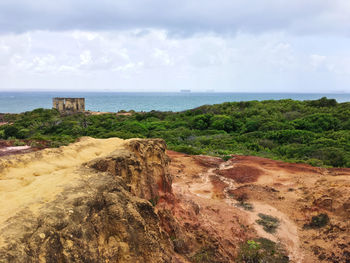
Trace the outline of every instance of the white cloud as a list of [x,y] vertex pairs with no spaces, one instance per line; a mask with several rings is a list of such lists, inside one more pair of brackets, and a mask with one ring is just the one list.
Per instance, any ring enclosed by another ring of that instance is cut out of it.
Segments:
[[[349,90],[350,69],[350,39],[346,38],[329,39],[324,42],[322,37],[313,38],[305,37],[301,38],[282,33],[269,33],[257,35],[240,33],[233,36],[224,36],[217,34],[198,34],[184,38],[175,38],[168,35],[166,31],[153,29],[135,29],[111,32],[66,31],[62,32],[36,31],[21,34],[0,34],[0,81],[2,90],[14,88],[19,89],[56,89],[99,90],[104,89],[120,91],[174,91],[185,88],[200,91],[211,89],[219,91],[326,91],[330,89]],[[328,86],[334,79],[338,80],[335,87]],[[330,50],[329,46],[337,48]]]
[[311,65],[316,69],[322,65],[326,60],[326,56],[324,56],[317,54],[312,54],[311,56],[310,54]]
[[[209,0],[153,0],[146,1],[138,0],[121,1],[103,0],[65,0],[55,1],[37,0],[33,1],[23,0],[1,0],[0,5],[0,32],[24,32],[38,30],[65,31],[70,30],[88,31],[92,32],[101,30],[105,31],[125,29],[130,30],[140,28],[153,28],[165,30],[174,34],[183,35],[189,35],[201,32],[233,33],[242,32],[264,33],[274,31],[311,35],[328,34],[344,35],[348,36],[350,23],[350,5],[348,0],[295,0],[291,1],[283,0],[219,0],[215,1]],[[86,33],[88,38],[94,38],[94,33]]]
[[92,61],[91,54],[90,50],[87,50],[83,51],[80,55],[80,61],[81,59],[80,65],[87,65],[91,63]]

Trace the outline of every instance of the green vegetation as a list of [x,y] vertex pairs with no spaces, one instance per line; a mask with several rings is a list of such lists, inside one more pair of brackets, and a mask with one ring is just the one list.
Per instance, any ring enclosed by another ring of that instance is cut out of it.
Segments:
[[149,201],[152,205],[153,206],[155,207],[158,203],[159,199],[159,196],[157,196],[153,199],[150,199]]
[[238,256],[238,262],[251,263],[261,263],[265,262],[274,263],[288,263],[290,259],[286,256],[286,252],[281,246],[281,245],[274,242],[268,239],[263,238],[259,238],[254,240],[249,240],[245,243],[240,246],[240,250]]
[[253,211],[254,209],[253,205],[250,203],[248,203],[243,201],[241,202],[240,202],[236,205],[240,207],[241,207],[245,210],[249,211]]
[[196,263],[210,263],[219,262],[216,257],[215,254],[215,249],[213,248],[203,248],[198,251],[192,256],[190,257],[190,261]]
[[313,229],[320,228],[326,226],[329,222],[329,218],[327,214],[323,213],[320,214],[312,217],[311,222],[309,224],[305,224],[304,227],[304,228],[308,229],[312,228]]
[[98,138],[118,137],[123,138],[137,137],[142,138],[163,138],[167,143],[170,149],[190,154],[205,154],[217,156],[227,159],[232,154],[238,154],[255,155],[292,162],[302,162],[317,166],[350,167],[350,103],[338,103],[332,99],[323,98],[315,101],[271,100],[265,101],[229,102],[211,106],[205,105],[198,108],[181,112],[160,112],[156,111],[135,113],[130,116],[117,116],[116,114],[90,115],[79,114],[70,116],[60,116],[56,110],[49,110],[39,109],[21,114],[3,115],[2,119],[14,124],[0,126],[0,139],[17,139],[43,142],[48,141],[45,145],[55,147],[72,142],[82,136],[90,136]]
[[276,218],[269,215],[264,214],[260,213],[257,215],[261,218],[255,221],[260,225],[262,225],[264,230],[269,233],[275,233],[277,228],[278,228],[279,224],[279,220]]

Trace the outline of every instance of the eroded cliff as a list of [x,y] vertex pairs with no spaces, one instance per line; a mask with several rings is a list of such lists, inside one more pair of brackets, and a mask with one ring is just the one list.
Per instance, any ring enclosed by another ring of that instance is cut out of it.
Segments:
[[171,179],[167,171],[168,158],[165,153],[165,143],[160,140],[127,140],[113,139],[101,140],[86,138],[77,143],[57,149],[47,149],[39,152],[9,157],[0,161],[1,181],[1,190],[0,221],[1,225],[0,262],[173,262],[177,258],[173,255],[173,247],[167,235],[159,226],[159,218],[150,202],[156,202],[163,193],[171,190]]
[[[82,138],[79,142],[63,147],[4,157],[0,158],[0,262],[163,262],[167,263],[206,262],[216,263],[235,262],[252,262],[246,258],[255,255],[253,250],[243,250],[247,240],[261,242],[270,248],[263,256],[266,262],[346,262],[350,260],[349,220],[349,169],[322,169],[300,164],[291,164],[250,156],[235,156],[228,161],[208,156],[192,156],[166,150],[164,141],[156,139],[139,139],[123,140],[115,138],[103,139]],[[328,214],[329,218],[325,225],[316,228],[311,225],[313,216]],[[273,221],[263,222],[262,214],[269,219],[278,220],[273,227]]]

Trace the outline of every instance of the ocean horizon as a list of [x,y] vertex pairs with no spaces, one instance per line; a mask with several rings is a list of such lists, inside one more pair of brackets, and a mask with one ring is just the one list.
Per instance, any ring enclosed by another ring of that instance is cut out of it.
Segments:
[[181,111],[190,109],[205,105],[210,105],[228,102],[247,101],[256,100],[260,101],[265,100],[278,100],[282,99],[305,100],[313,100],[325,97],[331,99],[335,99],[339,102],[350,102],[350,93],[255,93],[219,92],[207,93],[209,92],[188,92],[184,93],[178,92],[0,92],[0,113],[19,113],[33,110],[37,108],[52,108],[52,98],[57,97],[84,97],[86,100],[86,110],[105,112],[116,112],[122,110],[149,111],[153,110],[162,111]]

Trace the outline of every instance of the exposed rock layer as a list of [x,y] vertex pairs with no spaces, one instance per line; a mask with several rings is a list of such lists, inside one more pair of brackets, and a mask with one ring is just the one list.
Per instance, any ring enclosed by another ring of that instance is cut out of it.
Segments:
[[[286,249],[291,262],[346,262],[350,260],[349,219],[350,204],[349,169],[322,169],[300,164],[291,164],[255,157],[237,156],[225,162],[219,158],[204,156],[194,156],[168,151],[163,140],[123,140],[115,138],[103,140],[84,138],[77,143],[57,149],[48,149],[22,155],[7,156],[0,158],[0,262],[164,262],[168,263],[207,262],[225,263],[236,262],[240,244],[256,237],[263,237],[279,243]],[[267,233],[256,222],[259,213],[264,213],[278,218],[280,223],[275,234]],[[312,216],[327,212],[331,222],[321,229],[304,229],[304,225],[310,222]],[[250,204],[253,210],[243,210],[242,205]]]
[[[42,197],[36,199],[34,203],[27,200],[17,202],[17,210],[15,214],[7,218],[3,217],[4,221],[1,227],[0,262],[174,262],[173,248],[167,234],[159,228],[159,218],[149,200],[158,199],[160,194],[171,189],[171,181],[167,171],[168,158],[165,154],[165,143],[160,140],[131,140],[124,142],[118,139],[110,140],[106,143],[99,140],[85,139],[71,147],[55,150],[44,150],[39,158],[43,162],[49,155],[55,159],[63,159],[69,157],[60,155],[70,153],[77,161],[71,160],[69,165],[75,169],[68,169],[62,178],[72,177],[62,181],[59,190],[55,189],[50,201],[44,201]],[[2,171],[1,178],[5,179],[11,177],[11,173],[27,167],[27,173],[33,173],[34,167],[29,167],[35,156],[17,156],[15,160],[10,158],[1,162]],[[99,159],[91,160],[83,158],[79,161],[79,151],[97,146],[102,152]],[[55,176],[56,169],[50,170],[52,163],[47,163],[47,171],[42,167],[42,174],[37,175],[36,182],[40,181],[40,176]],[[31,185],[22,186],[23,193]],[[109,151],[114,143],[113,152]],[[62,166],[60,171],[65,170]]]

